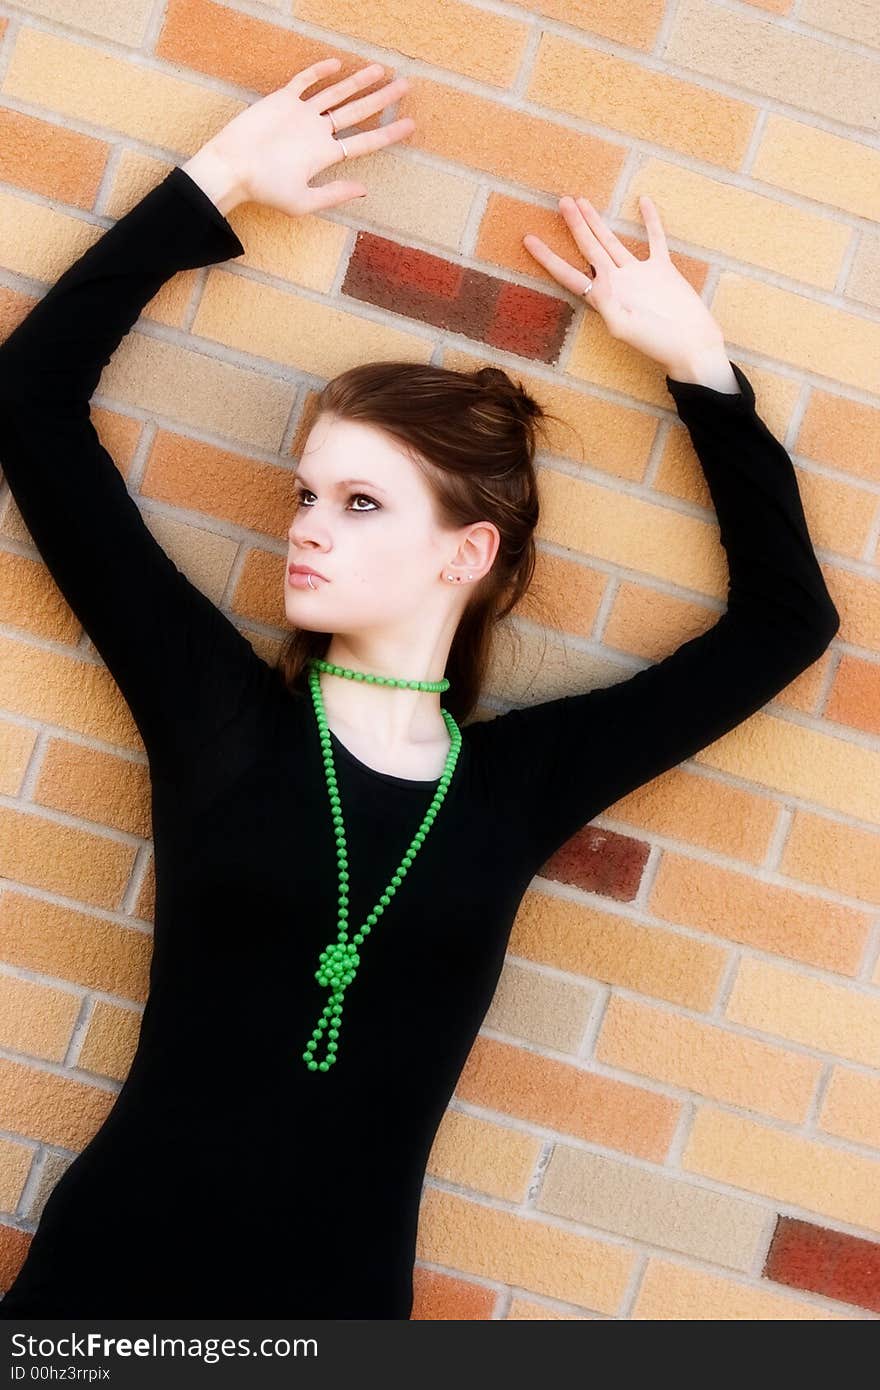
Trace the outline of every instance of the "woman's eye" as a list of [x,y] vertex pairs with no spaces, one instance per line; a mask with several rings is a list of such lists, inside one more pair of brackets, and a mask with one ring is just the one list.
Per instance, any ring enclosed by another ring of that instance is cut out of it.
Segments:
[[[367,508],[352,508],[356,511],[373,510],[379,509],[379,504],[365,494],[352,494],[349,500],[357,499],[368,502],[371,505]],[[310,506],[311,504],[306,502],[306,497],[314,497],[313,493],[306,489],[297,491],[296,496],[297,505],[303,505]]]

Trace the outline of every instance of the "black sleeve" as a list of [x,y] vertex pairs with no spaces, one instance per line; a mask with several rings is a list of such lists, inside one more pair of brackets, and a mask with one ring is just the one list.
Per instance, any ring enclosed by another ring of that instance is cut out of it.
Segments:
[[512,710],[471,726],[472,737],[484,754],[501,816],[513,816],[535,870],[588,821],[627,793],[698,752],[749,717],[819,658],[840,626],[839,614],[832,602],[810,540],[792,460],[756,412],[753,387],[739,365],[731,364],[742,391],[729,393],[666,377],[666,384],[692,440],[709,486],[728,563],[727,609],[714,625],[658,662],[613,685]]
[[200,186],[177,166],[62,274],[0,348],[0,462],[29,533],[59,588],[106,663],[134,717],[154,771],[177,774],[246,701],[269,669],[228,618],[182,574],[152,535],[110,454],[100,443],[90,416],[90,401],[104,366],[147,302],[175,272],[243,254],[244,247],[224,216]]

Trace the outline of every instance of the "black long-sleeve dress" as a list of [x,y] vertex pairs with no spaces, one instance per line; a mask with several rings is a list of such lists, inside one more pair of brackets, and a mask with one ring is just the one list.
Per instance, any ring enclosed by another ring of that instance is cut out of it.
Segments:
[[[196,182],[177,166],[67,270],[0,348],[0,462],[28,529],[57,584],[113,675],[137,723],[150,763],[157,883],[150,986],[136,1056],[108,1117],[51,1191],[23,1265],[0,1306],[0,1316],[267,1316],[408,1318],[420,1196],[433,1138],[496,987],[515,913],[529,882],[554,850],[617,798],[702,749],[758,710],[822,654],[840,624],[811,545],[791,460],[756,412],[750,381],[735,363],[740,394],[665,379],[705,471],[729,564],[728,607],[712,628],[627,680],[468,724],[447,798],[410,871],[362,948],[362,963],[345,996],[337,1062],[326,1072],[309,1070],[301,1055],[328,997],[315,978],[319,952],[336,936],[338,867],[317,727],[309,696],[290,694],[235,626],[180,572],[153,537],[90,420],[89,402],[105,365],[148,301],[174,273],[244,253],[234,229]],[[379,773],[332,737],[348,841],[352,932],[373,907],[424,815],[437,783]]]

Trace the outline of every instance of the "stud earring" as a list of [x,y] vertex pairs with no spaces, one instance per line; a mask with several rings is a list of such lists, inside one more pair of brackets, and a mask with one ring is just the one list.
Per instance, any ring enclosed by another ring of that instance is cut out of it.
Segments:
[[[460,582],[462,577],[463,576],[454,576],[449,574],[445,577],[451,581]],[[469,573],[467,577],[469,580],[473,578],[473,575]]]

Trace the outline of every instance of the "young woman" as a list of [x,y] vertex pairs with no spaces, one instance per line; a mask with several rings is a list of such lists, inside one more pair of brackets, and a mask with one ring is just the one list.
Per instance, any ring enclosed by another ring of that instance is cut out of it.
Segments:
[[3,1316],[266,1316],[408,1318],[422,1177],[434,1136],[495,990],[519,901],[546,858],[604,807],[736,727],[821,656],[839,625],[808,534],[791,459],[758,416],[749,379],[725,354],[721,329],[670,261],[655,205],[643,198],[651,256],[633,259],[585,198],[559,204],[592,278],[528,236],[526,246],[566,289],[582,294],[615,335],[657,360],[706,473],[730,569],[728,607],[710,629],[626,681],[471,722],[495,623],[527,589],[536,553],[535,429],[544,412],[501,370],[458,373],[416,363],[376,361],[327,381],[300,460],[283,595],[292,637],[273,668],[159,548],[90,421],[89,403],[104,365],[150,299],[174,273],[244,253],[226,212],[248,199],[298,215],[342,204],[361,189],[355,181],[309,188],[308,179],[336,161],[393,144],[413,128],[410,120],[336,138],[401,94],[401,81],[357,98],[379,75],[373,67],[307,96],[338,60],[328,59],[250,107],[146,195],[61,276],[0,350],[0,461],[34,543],[129,704],[150,761],[157,897],[150,988],[134,1063],[104,1123],[52,1189],[23,1265],[1,1305]]

